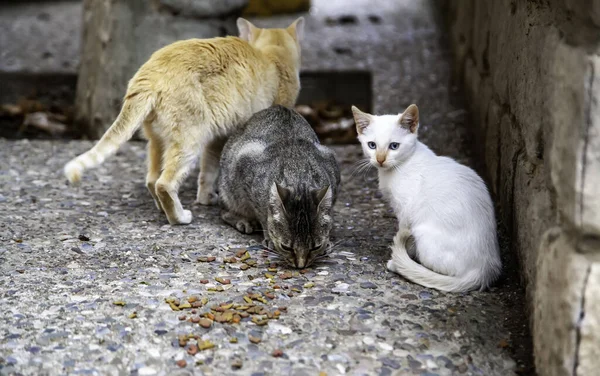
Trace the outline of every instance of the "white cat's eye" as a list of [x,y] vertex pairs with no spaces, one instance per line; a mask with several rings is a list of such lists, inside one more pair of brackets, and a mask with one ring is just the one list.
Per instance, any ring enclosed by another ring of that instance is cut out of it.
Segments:
[[389,144],[389,149],[393,150],[397,150],[399,148],[400,144],[396,142],[394,142]]
[[282,249],[286,250],[284,251],[292,252],[294,251],[293,248],[285,245],[281,244]]
[[318,245],[317,245],[310,250],[310,252],[318,251],[322,246],[322,244]]
[[376,146],[375,142],[368,142],[367,144],[370,149],[375,149],[376,147]]

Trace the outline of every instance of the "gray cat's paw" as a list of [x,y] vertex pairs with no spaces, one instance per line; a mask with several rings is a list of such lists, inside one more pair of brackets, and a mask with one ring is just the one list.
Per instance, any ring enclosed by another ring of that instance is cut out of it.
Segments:
[[269,239],[265,238],[262,242],[262,245],[266,248],[272,250],[274,249],[274,245],[272,241]]
[[249,221],[243,220],[238,220],[236,224],[236,229],[242,233],[246,234],[250,234],[255,231],[254,230],[252,226]]
[[194,202],[194,204],[207,205],[205,206],[216,205],[218,202],[218,194],[215,192],[210,192],[207,194],[203,192],[200,192],[197,197],[197,198]]

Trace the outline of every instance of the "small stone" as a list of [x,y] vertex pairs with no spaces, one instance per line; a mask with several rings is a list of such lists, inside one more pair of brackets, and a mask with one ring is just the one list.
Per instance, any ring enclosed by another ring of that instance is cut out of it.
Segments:
[[463,364],[460,364],[457,368],[460,373],[466,373],[468,369],[468,367],[465,363],[461,363]]
[[424,299],[422,300],[427,300],[432,298],[432,294],[426,291],[422,291],[420,292],[419,293],[419,298]]
[[367,281],[368,282],[364,282],[360,283],[360,287],[364,289],[377,289],[378,287],[377,285],[371,282]]
[[157,370],[151,367],[142,367],[137,370],[137,374],[140,376],[150,376],[155,375],[159,372]]
[[283,355],[283,351],[280,349],[276,349],[272,352],[272,356],[275,357],[281,357]]
[[374,344],[375,342],[375,340],[371,337],[364,337],[363,339],[363,343],[364,343],[369,346]]
[[395,369],[399,369],[401,366],[401,364],[397,361],[393,359],[389,358],[383,358],[382,361],[383,365],[390,368]]
[[418,299],[416,295],[412,294],[404,294],[400,296],[402,299],[411,300],[416,300]]
[[332,289],[332,292],[336,293],[340,293],[347,292],[349,289],[350,285],[346,283],[340,283]]
[[420,369],[424,368],[423,367],[422,363],[418,361],[413,359],[409,359],[409,364],[410,368],[414,370]]
[[208,284],[209,282],[209,280],[207,279],[204,279],[200,280],[200,283],[203,284]]
[[181,321],[182,321],[186,320],[187,316],[186,315],[182,315],[177,318]]
[[177,366],[179,366],[181,368],[185,368],[187,366],[187,362],[183,359],[176,361]]

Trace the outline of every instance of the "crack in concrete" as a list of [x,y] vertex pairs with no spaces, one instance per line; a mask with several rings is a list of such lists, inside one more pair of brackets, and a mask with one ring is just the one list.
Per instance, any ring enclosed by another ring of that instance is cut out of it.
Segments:
[[593,91],[593,87],[595,76],[595,69],[594,64],[591,62],[589,63],[591,70],[588,86],[588,97],[586,102],[585,115],[585,127],[583,137],[584,144],[583,147],[582,164],[581,181],[579,203],[580,226],[582,225],[584,220],[583,215],[585,206],[584,203],[584,199],[585,181],[587,165],[587,152],[589,141],[589,135],[592,122],[592,111]]
[[576,338],[573,368],[572,375],[577,376],[577,370],[579,363],[579,353],[581,338],[581,329],[585,315],[585,294],[591,272],[591,265],[589,265],[586,270],[582,290],[579,312],[579,317],[576,324]]

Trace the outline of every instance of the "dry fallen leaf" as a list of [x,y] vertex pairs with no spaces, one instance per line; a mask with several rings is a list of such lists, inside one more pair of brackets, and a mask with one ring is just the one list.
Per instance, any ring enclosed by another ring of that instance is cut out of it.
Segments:
[[53,135],[60,134],[64,133],[67,129],[66,125],[52,118],[52,115],[44,112],[33,112],[25,115],[21,130],[24,130],[26,127],[31,126],[46,132]]

